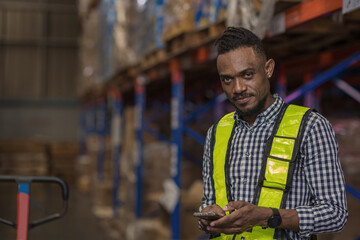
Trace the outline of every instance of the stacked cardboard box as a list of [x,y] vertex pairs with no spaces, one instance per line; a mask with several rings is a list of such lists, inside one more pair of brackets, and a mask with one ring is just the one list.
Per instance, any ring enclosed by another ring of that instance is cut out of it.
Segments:
[[76,180],[76,175],[75,166],[76,160],[78,156],[78,143],[62,142],[53,142],[48,145],[49,151],[50,163],[51,175],[57,176],[62,178],[69,184],[74,184]]
[[167,41],[172,38],[180,34],[195,30],[194,29],[194,0],[183,0],[181,1],[166,1],[164,8],[164,26],[162,35],[164,40]]
[[49,167],[48,156],[45,143],[36,141],[0,141],[0,173],[10,175],[47,175]]

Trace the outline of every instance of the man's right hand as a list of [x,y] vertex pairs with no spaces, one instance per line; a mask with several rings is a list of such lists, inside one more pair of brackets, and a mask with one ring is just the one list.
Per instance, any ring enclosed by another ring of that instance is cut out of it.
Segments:
[[[216,213],[221,216],[226,216],[226,214],[224,210],[218,205],[217,204],[213,204],[213,205],[208,206],[204,208],[201,212],[204,213],[208,212],[212,212]],[[207,229],[211,222],[211,220],[201,219],[200,220],[200,225],[202,229],[206,232],[208,232]]]

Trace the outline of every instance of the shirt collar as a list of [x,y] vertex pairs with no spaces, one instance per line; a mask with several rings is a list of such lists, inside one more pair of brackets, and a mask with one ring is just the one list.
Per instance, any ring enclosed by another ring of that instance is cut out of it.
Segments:
[[[273,94],[274,99],[275,97],[275,102],[258,115],[255,121],[253,126],[265,122],[270,122],[274,121],[276,117],[280,111],[282,106],[284,103],[283,99],[277,94]],[[237,112],[235,110],[234,118],[236,122],[239,126],[249,126],[247,122],[241,119]]]

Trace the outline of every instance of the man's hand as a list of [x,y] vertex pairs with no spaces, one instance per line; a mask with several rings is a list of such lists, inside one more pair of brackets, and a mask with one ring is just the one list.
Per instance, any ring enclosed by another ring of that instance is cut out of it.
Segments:
[[[225,216],[226,215],[225,212],[219,205],[215,204],[214,205],[208,206],[204,208],[201,212],[204,213],[208,212],[212,212],[216,213],[221,216]],[[201,227],[204,231],[208,232],[207,229],[210,225],[211,221],[212,220],[200,219],[200,223]]]
[[[272,211],[270,208],[260,207],[247,202],[241,201],[237,201],[235,202],[231,202],[220,210],[225,214],[225,211],[230,211],[230,214],[217,220],[209,222],[208,224],[203,223],[207,232],[215,234],[219,233],[232,234],[236,234],[241,233],[255,226],[267,226],[267,220],[272,216]],[[215,211],[212,208],[211,211]]]

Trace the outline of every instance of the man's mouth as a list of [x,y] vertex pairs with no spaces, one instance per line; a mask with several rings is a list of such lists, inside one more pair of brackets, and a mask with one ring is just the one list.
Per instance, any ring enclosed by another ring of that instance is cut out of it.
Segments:
[[237,96],[233,98],[234,102],[238,103],[239,104],[243,104],[249,101],[251,97],[251,95],[246,95],[242,96]]

